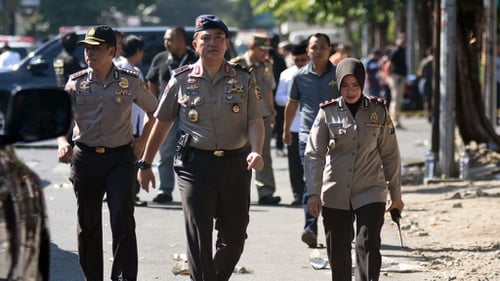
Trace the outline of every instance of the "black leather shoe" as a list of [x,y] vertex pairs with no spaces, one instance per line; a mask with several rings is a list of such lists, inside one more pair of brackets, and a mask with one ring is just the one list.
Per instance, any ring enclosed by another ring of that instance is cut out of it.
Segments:
[[292,206],[297,206],[302,205],[302,198],[295,198],[291,203]]
[[277,196],[268,196],[264,197],[260,198],[259,197],[258,204],[263,205],[276,205],[280,203],[281,199],[281,197]]
[[171,195],[167,194],[159,193],[153,200],[153,202],[158,203],[168,203],[173,201],[173,199]]

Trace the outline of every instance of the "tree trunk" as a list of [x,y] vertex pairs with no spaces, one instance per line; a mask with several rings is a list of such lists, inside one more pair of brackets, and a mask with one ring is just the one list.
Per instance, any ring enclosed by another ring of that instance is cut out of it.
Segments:
[[483,10],[482,5],[476,5],[471,9],[464,9],[458,4],[457,19],[457,32],[456,36],[457,40],[457,69],[456,118],[456,122],[461,136],[465,144],[475,141],[478,143],[487,143],[494,150],[499,151],[500,145],[500,138],[496,133],[490,121],[486,118],[484,102],[479,79],[480,48],[482,34],[481,29],[483,14]]

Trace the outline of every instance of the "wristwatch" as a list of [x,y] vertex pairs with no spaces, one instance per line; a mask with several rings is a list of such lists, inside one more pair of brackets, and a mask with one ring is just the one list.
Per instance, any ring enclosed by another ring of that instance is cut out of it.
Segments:
[[151,164],[148,163],[144,160],[139,160],[137,163],[137,167],[142,170],[146,169],[150,169],[151,168]]

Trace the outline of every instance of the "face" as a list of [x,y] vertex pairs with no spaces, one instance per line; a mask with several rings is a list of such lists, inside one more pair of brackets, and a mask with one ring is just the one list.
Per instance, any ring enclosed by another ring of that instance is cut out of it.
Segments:
[[167,50],[172,53],[175,54],[179,53],[183,47],[185,48],[183,45],[183,40],[181,35],[177,34],[171,30],[170,29],[165,33],[164,38],[164,44]]
[[254,45],[252,47],[252,56],[251,56],[253,61],[258,63],[263,62],[264,62],[267,57],[268,57],[269,53],[267,49],[262,49],[261,47]]
[[292,56],[292,59],[295,65],[299,68],[303,67],[304,66],[309,62],[309,58],[307,54],[305,52],[304,54],[296,55]]
[[340,86],[340,93],[346,103],[351,104],[352,104],[358,101],[361,96],[362,92],[362,90],[361,86],[358,82],[354,75],[348,75],[343,78],[343,79]]
[[309,39],[307,51],[309,58],[315,63],[324,63],[328,61],[331,51],[331,47],[328,43],[324,37],[316,37],[314,36]]
[[115,56],[118,57],[122,55],[123,50],[122,45],[123,47],[123,37],[115,34],[116,40],[116,52]]
[[114,57],[115,47],[110,46],[106,44],[103,44],[98,46],[86,45],[84,53],[86,63],[90,68],[95,69],[103,68],[108,67],[111,62],[112,64],[113,55]]
[[192,43],[194,48],[199,55],[203,59],[223,59],[225,53],[228,48],[229,44],[229,40],[221,29],[210,29],[198,32],[197,32],[196,36]]

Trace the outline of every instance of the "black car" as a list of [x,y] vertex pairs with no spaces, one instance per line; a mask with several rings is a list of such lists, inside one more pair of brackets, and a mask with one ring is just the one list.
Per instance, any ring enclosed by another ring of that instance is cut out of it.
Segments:
[[49,280],[50,243],[47,216],[40,177],[17,158],[13,144],[19,142],[31,142],[53,138],[67,133],[69,129],[72,115],[71,108],[71,100],[69,94],[61,90],[50,88],[43,89],[31,89],[19,90],[15,92],[0,90],[0,280]]
[[[0,72],[0,89],[11,90],[17,87],[37,87],[56,86],[57,84],[53,66],[53,61],[61,51],[62,47],[59,41],[60,36],[56,36],[45,43],[32,53],[22,59],[17,68],[11,71]],[[141,63],[137,65],[141,70],[144,76],[146,75],[152,60],[155,55],[160,52],[165,50],[163,38],[164,34],[168,27],[166,26],[153,26],[151,27],[129,27],[117,28],[125,34],[123,35],[133,34],[140,36],[144,39],[144,56]],[[195,29],[194,27],[185,27],[189,47],[191,43]],[[231,58],[237,55],[233,44],[231,40],[229,51],[225,54],[227,58]],[[83,63],[83,46],[79,46],[75,53]],[[81,28],[74,31],[80,36],[80,40],[84,38],[87,28]],[[235,38],[238,29],[230,27],[229,30],[231,38]]]

